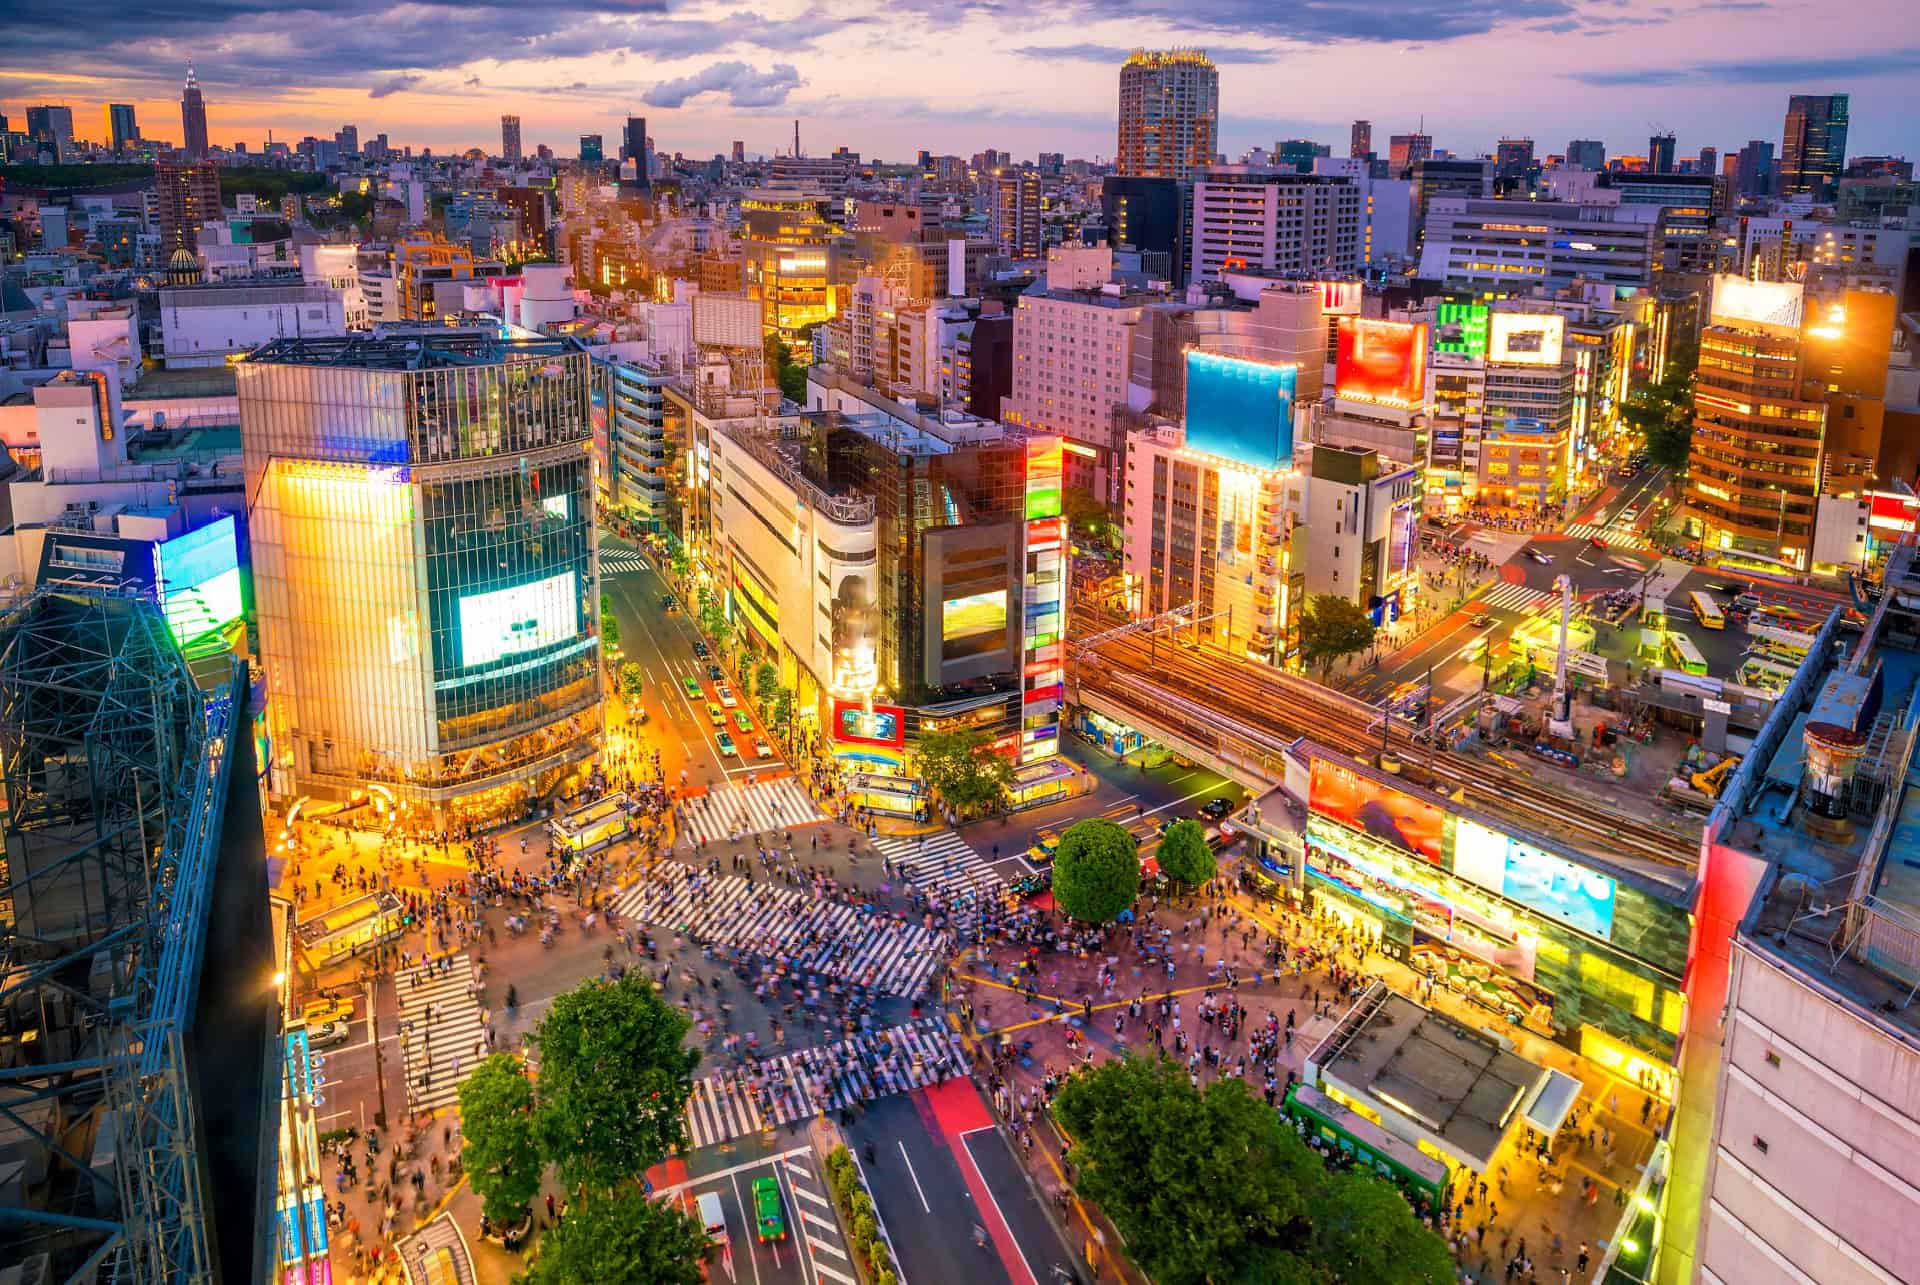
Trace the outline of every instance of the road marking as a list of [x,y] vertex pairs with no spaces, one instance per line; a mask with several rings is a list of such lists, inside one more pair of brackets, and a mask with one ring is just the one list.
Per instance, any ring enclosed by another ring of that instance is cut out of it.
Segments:
[[[839,1246],[809,1235],[804,1237],[811,1248],[817,1251],[824,1250],[845,1261],[848,1257],[845,1251]],[[820,1267],[816,1261],[816,1270]]]
[[973,1134],[983,1132],[994,1133],[994,1126],[982,1126],[960,1133],[958,1137],[971,1165],[980,1179],[981,1186],[1006,1232],[1007,1237],[1033,1285],[1038,1285],[1038,1279],[1003,1211],[992,1188],[972,1151],[969,1139]]
[[930,1207],[906,1149],[902,1140],[897,1140],[897,1144],[914,1186],[925,1212],[930,1213]]
[[[748,1235],[753,1235],[754,1224],[748,1211],[749,1207],[741,1195],[736,1174],[730,1174],[728,1181],[734,1192],[737,1206],[741,1213],[742,1220]],[[749,1260],[753,1270],[753,1277],[757,1285],[760,1280],[760,1275],[757,1262],[757,1254],[753,1254],[751,1244],[749,1244]]]
[[1208,793],[1219,787],[1211,786],[1206,786],[1187,795],[1155,808],[1143,811],[1142,816],[1149,816],[1184,803]]
[[[828,1267],[816,1261],[812,1265],[817,1276],[827,1276],[846,1285],[858,1285],[854,1278],[834,1269]],[[896,1269],[895,1278],[900,1279]]]
[[653,1194],[657,1197],[671,1196],[700,1185],[726,1178],[748,1170],[765,1166],[777,1161],[809,1153],[810,1147],[798,1147],[770,1156],[762,1157],[727,1168],[703,1174],[672,1186],[656,1189]]

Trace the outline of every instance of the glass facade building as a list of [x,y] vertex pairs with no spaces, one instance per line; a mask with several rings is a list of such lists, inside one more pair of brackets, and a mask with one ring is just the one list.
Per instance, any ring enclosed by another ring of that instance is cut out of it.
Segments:
[[374,787],[450,814],[482,816],[507,812],[548,789],[599,746],[601,685],[589,408],[592,362],[575,340],[505,338],[497,332],[438,329],[314,341],[280,341],[256,352],[237,368],[261,653],[269,689],[270,788],[279,794],[337,798]]

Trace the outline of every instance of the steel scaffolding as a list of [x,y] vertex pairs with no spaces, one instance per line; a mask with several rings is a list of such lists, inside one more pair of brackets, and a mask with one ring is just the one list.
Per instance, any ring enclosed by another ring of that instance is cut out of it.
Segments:
[[225,811],[232,717],[241,704],[244,670],[237,662],[222,688],[200,689],[154,604],[139,598],[41,591],[0,619],[0,790],[4,790],[5,867],[0,870],[0,1181],[0,1217],[0,1266],[45,1263],[27,1279],[143,1282],[205,1281],[214,1277],[199,1144],[184,1045],[195,1006],[221,817]]

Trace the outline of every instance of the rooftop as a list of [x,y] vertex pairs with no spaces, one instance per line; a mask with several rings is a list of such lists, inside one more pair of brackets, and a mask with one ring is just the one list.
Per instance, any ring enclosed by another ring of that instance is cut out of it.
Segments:
[[444,328],[380,329],[371,333],[336,337],[275,340],[247,355],[246,361],[297,365],[338,366],[401,371],[474,366],[585,354],[585,347],[576,338],[507,336],[495,331]]

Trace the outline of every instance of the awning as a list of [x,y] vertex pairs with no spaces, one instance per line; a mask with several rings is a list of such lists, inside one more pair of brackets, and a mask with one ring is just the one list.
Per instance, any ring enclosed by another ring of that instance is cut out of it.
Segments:
[[1523,1117],[1531,1127],[1549,1137],[1556,1133],[1578,1101],[1584,1086],[1579,1079],[1556,1070],[1548,1069],[1523,1106]]

